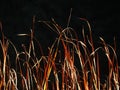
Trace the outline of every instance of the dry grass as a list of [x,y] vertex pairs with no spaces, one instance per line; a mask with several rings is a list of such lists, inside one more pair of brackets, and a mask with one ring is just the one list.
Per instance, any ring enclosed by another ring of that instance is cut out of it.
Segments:
[[[81,18],[82,21],[87,23],[89,30],[89,35],[85,35],[84,32],[84,28],[82,31],[83,40],[79,40],[79,37],[75,31],[70,27],[69,26],[70,16],[69,18],[67,27],[64,29],[60,26],[53,20],[51,22],[45,21],[40,21],[40,23],[43,23],[56,33],[58,36],[53,43],[48,49],[49,50],[48,55],[44,55],[39,42],[35,37],[34,34],[34,30],[35,16],[33,19],[33,26],[31,30],[30,34],[19,34],[19,36],[26,36],[30,38],[29,46],[22,45],[23,50],[22,52],[18,52],[15,46],[10,40],[5,37],[2,31],[2,25],[0,24],[1,33],[2,37],[0,41],[1,54],[0,63],[0,90],[119,90],[120,85],[119,84],[120,80],[119,75],[119,70],[118,61],[116,53],[116,42],[114,42],[114,46],[109,45],[105,42],[103,38],[100,37],[101,46],[96,48],[94,46],[94,42],[92,38],[92,33],[91,28],[89,22],[85,19]],[[99,53],[103,53],[106,57],[106,59],[105,59],[107,63],[106,67],[108,72],[104,75],[107,79],[101,80],[101,76],[102,72],[100,62],[101,62]],[[11,46],[15,53],[16,57],[14,61],[16,65],[13,69],[11,66],[11,62],[9,54],[9,46],[10,48]],[[36,54],[36,52],[40,52],[40,55]]]

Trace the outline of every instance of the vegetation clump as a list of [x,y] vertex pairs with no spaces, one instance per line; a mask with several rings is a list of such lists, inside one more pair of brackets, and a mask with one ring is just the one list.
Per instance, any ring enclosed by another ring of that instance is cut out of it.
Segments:
[[[27,46],[23,44],[22,43],[22,47],[23,51],[19,52],[13,42],[10,41],[4,34],[2,30],[2,25],[0,24],[1,33],[0,46],[0,90],[119,90],[120,85],[119,84],[120,80],[119,75],[120,68],[119,70],[118,59],[116,53],[116,42],[114,42],[114,46],[108,45],[101,36],[100,39],[100,43],[101,43],[99,47],[95,48],[94,43],[94,41],[92,37],[92,33],[91,28],[89,22],[85,19],[81,18],[81,20],[87,24],[89,30],[89,34],[87,35],[84,34],[84,27],[82,30],[82,35],[83,39],[81,40],[79,39],[79,35],[77,34],[73,28],[69,27],[69,21],[67,27],[64,29],[53,20],[53,18],[51,22],[46,21],[42,21],[39,23],[43,23],[57,34],[58,37],[56,37],[52,45],[45,48],[48,48],[48,54],[46,55],[44,54],[40,44],[39,40],[36,39],[34,35],[35,30],[34,29],[35,18],[33,18],[33,25],[30,34],[17,34],[20,36],[25,36],[29,37],[29,45]],[[103,76],[107,78],[102,79],[102,72],[105,70],[101,69],[103,65],[100,65],[101,62],[100,53],[104,53],[105,59],[107,63],[105,68],[107,68],[107,72]],[[8,49],[12,49],[14,52],[15,59],[11,61],[11,54],[10,56],[11,51]],[[11,66],[14,64],[11,62],[15,62],[14,66]]]

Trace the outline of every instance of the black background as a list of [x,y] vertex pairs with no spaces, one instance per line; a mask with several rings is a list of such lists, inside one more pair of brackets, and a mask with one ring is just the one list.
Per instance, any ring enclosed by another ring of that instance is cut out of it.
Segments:
[[[18,44],[26,42],[26,40],[27,39],[18,37],[17,34],[22,33],[30,33],[30,30],[32,22],[32,18],[35,14],[36,18],[36,21],[43,20],[51,20],[51,18],[54,18],[56,22],[62,26],[64,28],[66,27],[69,14],[71,8],[73,9],[72,13],[71,24],[76,30],[79,29],[77,30],[81,29],[79,27],[81,24],[79,18],[85,18],[90,22],[92,29],[93,34],[97,40],[100,38],[98,37],[103,37],[108,44],[112,44],[113,42],[113,37],[115,36],[117,40],[117,47],[119,48],[120,43],[119,44],[120,34],[120,18],[119,7],[119,3],[114,1],[114,2],[111,1],[107,2],[99,0],[1,0],[0,3],[0,21],[2,22],[3,26],[3,31],[6,36],[12,41],[16,44]],[[36,36],[40,38],[41,40],[42,38],[41,43],[45,43],[45,45],[49,44],[51,42],[50,39],[51,38],[52,40],[53,36],[52,33],[44,29],[42,31],[38,23],[36,25]],[[119,49],[116,50],[119,52]],[[119,57],[119,53],[118,54]]]

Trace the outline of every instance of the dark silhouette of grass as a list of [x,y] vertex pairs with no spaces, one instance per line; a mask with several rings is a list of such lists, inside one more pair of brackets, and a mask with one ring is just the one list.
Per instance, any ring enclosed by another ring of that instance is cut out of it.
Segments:
[[[22,45],[23,51],[19,52],[18,51],[14,44],[10,40],[5,37],[3,32],[2,31],[2,24],[0,24],[1,34],[2,36],[0,42],[0,52],[1,56],[0,61],[0,90],[119,90],[119,84],[120,80],[119,75],[119,70],[118,61],[116,53],[116,42],[114,42],[114,46],[108,45],[101,36],[100,39],[101,46],[95,48],[94,45],[91,28],[89,23],[86,19],[82,18],[80,18],[84,23],[85,21],[89,29],[89,35],[85,35],[84,32],[84,28],[82,31],[83,40],[79,40],[78,36],[74,29],[69,26],[70,18],[69,16],[69,18],[67,27],[64,29],[59,25],[52,19],[52,21],[40,21],[40,23],[43,23],[52,30],[58,35],[52,45],[45,48],[48,48],[48,54],[46,55],[45,56],[40,45],[39,41],[35,38],[34,34],[34,30],[35,16],[33,19],[33,23],[32,28],[30,34],[18,34],[18,36],[26,36],[30,38],[29,45],[29,46],[23,45],[25,44]],[[104,70],[100,69],[103,67],[100,64],[101,61],[100,58],[101,57],[99,53],[103,53],[105,55],[107,64],[105,68],[107,68],[107,71],[105,75],[103,75],[107,78],[103,80],[102,79],[101,75]],[[9,54],[10,53],[9,46],[10,48],[11,46],[15,53],[15,62],[14,60],[15,66],[11,68],[11,62]]]

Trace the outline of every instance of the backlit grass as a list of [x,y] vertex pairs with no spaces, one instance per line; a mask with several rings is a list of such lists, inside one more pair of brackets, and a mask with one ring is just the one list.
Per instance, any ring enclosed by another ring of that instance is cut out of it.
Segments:
[[[18,36],[25,37],[29,37],[29,45],[22,44],[22,51],[20,52],[18,51],[16,45],[15,47],[14,42],[11,42],[4,34],[2,30],[2,24],[0,24],[1,33],[0,46],[0,55],[1,53],[0,62],[0,90],[119,90],[120,85],[119,84],[120,80],[119,75],[119,71],[118,59],[116,53],[116,42],[114,41],[114,45],[112,46],[106,43],[102,37],[100,37],[100,46],[96,48],[95,49],[94,42],[94,41],[92,37],[92,33],[91,28],[89,23],[86,19],[82,18],[80,18],[81,20],[87,24],[89,31],[88,29],[89,34],[87,35],[84,34],[84,27],[82,30],[82,39],[79,38],[79,36],[72,27],[69,26],[69,21],[66,28],[63,28],[59,25],[52,19],[52,21],[39,21],[39,23],[43,23],[52,30],[56,33],[58,37],[56,37],[52,45],[48,47],[48,51],[47,55],[45,55],[41,47],[39,40],[36,39],[34,35],[34,28],[35,18],[33,18],[33,25],[30,33],[28,34],[18,34]],[[106,74],[102,75],[104,70],[102,69],[102,65],[100,65],[101,60],[101,56],[100,52],[101,53],[105,56],[106,64],[105,69],[107,68]],[[10,52],[10,46],[14,53],[15,59],[11,61]],[[14,61],[15,65],[13,67],[12,64]],[[107,77],[104,79],[102,79],[102,76]]]

